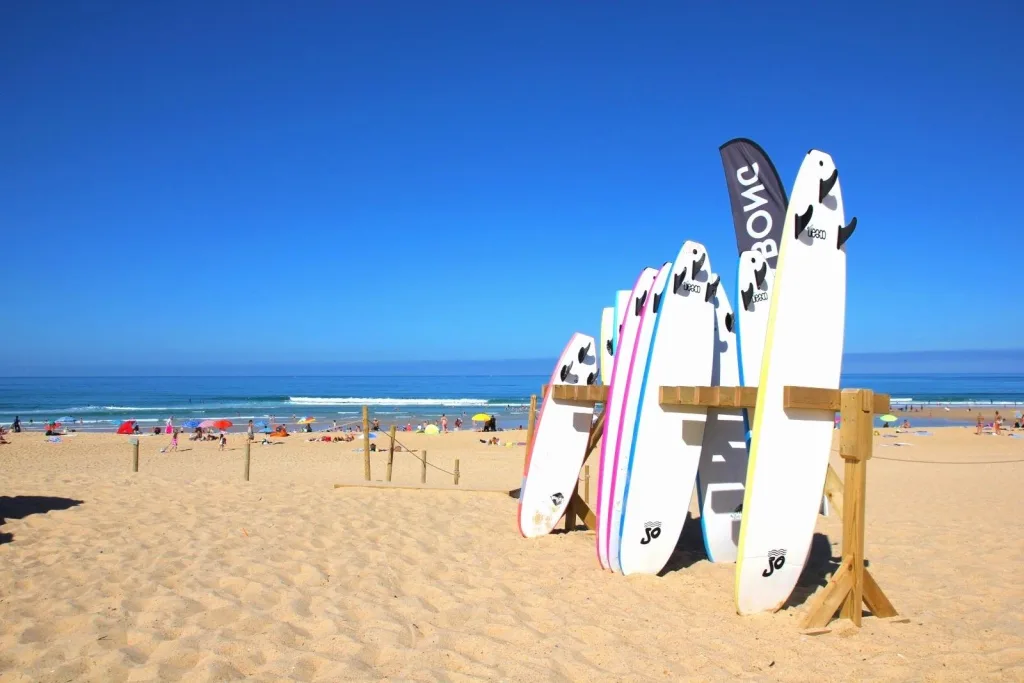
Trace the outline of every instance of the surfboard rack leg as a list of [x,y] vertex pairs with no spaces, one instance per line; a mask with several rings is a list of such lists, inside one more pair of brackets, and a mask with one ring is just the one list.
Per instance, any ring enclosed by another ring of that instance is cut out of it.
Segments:
[[[577,529],[577,518],[582,521],[585,527],[591,530],[596,529],[596,518],[587,501],[589,497],[589,469],[583,484],[586,488],[581,491],[581,485],[579,480],[567,506],[564,521],[564,528],[567,532]],[[600,443],[604,427],[604,412],[602,412],[592,426],[586,450],[581,467],[581,472],[585,471],[589,458]]]
[[824,589],[812,599],[804,624],[804,628],[825,627],[839,609],[841,618],[850,619],[855,626],[861,626],[864,604],[878,618],[898,616],[896,610],[864,566],[866,475],[867,463],[872,454],[872,421],[876,406],[873,391],[863,389],[852,389],[841,391],[840,455],[845,461],[845,476],[843,484],[843,524],[842,563]]

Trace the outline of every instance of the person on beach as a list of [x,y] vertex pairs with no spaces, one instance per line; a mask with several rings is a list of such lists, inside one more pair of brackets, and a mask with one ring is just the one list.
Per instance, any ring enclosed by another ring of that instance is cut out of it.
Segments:
[[454,427],[455,431],[459,431],[461,428],[463,423],[461,418],[457,417],[454,423]]
[[222,431],[220,437],[219,450],[224,452],[226,445],[227,441],[226,432]]
[[995,416],[993,422],[993,430],[994,434],[999,435],[1001,434],[1002,422],[1002,418],[999,411],[995,411]]
[[21,433],[21,428],[20,417],[16,416],[11,428],[14,433]]
[[442,414],[441,419],[441,424],[442,432],[447,433],[448,431],[448,420],[445,414]]
[[984,421],[983,416],[979,413],[977,417],[977,421],[976,422],[977,426],[976,435],[982,435],[984,426]]
[[178,436],[179,432],[176,429],[172,431],[171,445],[170,443],[169,451],[178,451]]
[[254,441],[254,423],[252,419],[249,419],[247,427],[247,438],[250,443]]
[[165,434],[172,434],[174,430],[173,429],[173,415],[167,419],[165,427]]

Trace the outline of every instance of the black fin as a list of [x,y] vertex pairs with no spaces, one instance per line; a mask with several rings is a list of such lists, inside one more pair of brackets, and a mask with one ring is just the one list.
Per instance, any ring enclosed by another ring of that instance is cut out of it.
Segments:
[[728,332],[733,333],[733,313],[727,313],[725,317],[725,325]]
[[589,342],[585,347],[581,347],[577,355],[579,363],[583,363],[585,359],[590,348]]
[[806,212],[802,214],[795,214],[794,224],[795,222],[795,237],[798,239],[810,222],[813,215],[813,205],[809,205]]
[[714,298],[717,292],[718,287],[721,280],[719,275],[713,282],[709,282],[706,287],[705,298],[705,302],[711,302]]
[[834,169],[833,173],[828,178],[819,180],[819,203],[824,201],[824,200],[831,192],[838,180],[838,169]]
[[612,340],[608,339],[610,340],[606,340],[606,348],[609,355],[614,355],[613,344]]
[[857,219],[855,216],[846,227],[840,226],[838,231],[837,244],[837,249],[841,249],[855,231],[857,224]]
[[563,365],[561,369],[560,374],[561,381],[565,381],[569,371],[569,365]]
[[754,291],[754,285],[749,283],[747,288],[741,291],[741,296],[743,303],[743,308],[748,311],[751,303]]
[[653,312],[658,313],[662,299],[662,294],[656,293],[653,298],[652,307]]
[[703,267],[706,261],[706,253],[702,254],[699,260],[695,260],[692,265],[694,277],[696,277],[696,275]]
[[592,372],[588,375],[586,383],[589,385],[593,385],[595,381],[596,377],[595,373]]
[[767,262],[764,262],[761,268],[754,272],[755,278],[755,283],[759,289],[764,282],[766,277],[768,267]]
[[679,293],[684,280],[685,280],[687,272],[687,268],[684,268],[681,273],[674,275],[673,292],[678,294]]
[[646,301],[648,292],[645,291],[642,296],[641,296],[636,299],[635,310],[635,315],[639,316],[641,313],[644,305]]

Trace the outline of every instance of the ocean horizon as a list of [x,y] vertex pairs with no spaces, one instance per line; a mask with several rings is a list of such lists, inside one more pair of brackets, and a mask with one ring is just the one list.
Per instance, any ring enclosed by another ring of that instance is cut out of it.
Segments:
[[[452,361],[304,364],[238,364],[234,366],[173,366],[180,374],[167,373],[172,366],[151,369],[149,374],[126,374],[124,365],[121,374],[8,375],[0,379],[0,424],[10,424],[16,415],[29,425],[70,416],[83,429],[105,430],[125,419],[137,419],[142,426],[162,423],[172,415],[177,423],[185,419],[227,418],[242,424],[249,419],[315,417],[319,422],[353,424],[359,420],[364,404],[385,424],[412,424],[445,416],[469,419],[478,411],[496,415],[505,427],[524,424],[530,399],[548,379],[553,360],[535,359],[503,361]],[[894,404],[948,405],[1024,405],[1024,351],[846,354],[841,386],[864,387],[891,394]]]

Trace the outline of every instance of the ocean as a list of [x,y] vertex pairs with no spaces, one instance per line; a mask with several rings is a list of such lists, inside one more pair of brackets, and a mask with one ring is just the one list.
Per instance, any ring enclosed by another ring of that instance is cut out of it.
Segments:
[[[72,416],[77,430],[108,431],[125,419],[137,419],[143,429],[163,423],[172,416],[176,424],[188,419],[226,418],[235,422],[235,429],[243,429],[248,420],[274,418],[281,423],[308,416],[316,418],[317,426],[337,420],[340,425],[355,424],[361,420],[361,407],[365,404],[384,427],[437,420],[442,414],[468,422],[475,413],[495,414],[499,427],[525,426],[530,396],[538,393],[547,376],[542,374],[495,375],[491,374],[395,375],[381,374],[328,376],[200,376],[16,377],[0,378],[0,424],[9,425],[17,415],[26,428],[38,428],[47,421]],[[1024,373],[849,373],[843,375],[842,386],[871,388],[890,393],[894,404],[1024,406]]]

